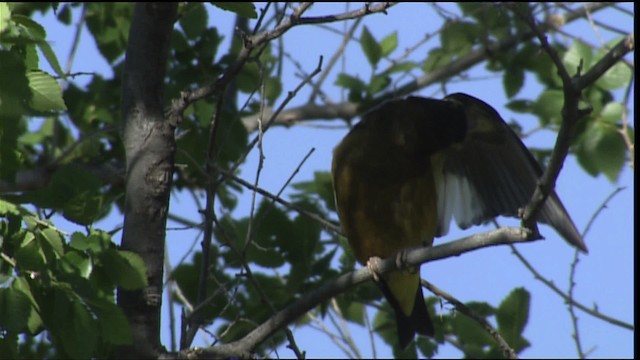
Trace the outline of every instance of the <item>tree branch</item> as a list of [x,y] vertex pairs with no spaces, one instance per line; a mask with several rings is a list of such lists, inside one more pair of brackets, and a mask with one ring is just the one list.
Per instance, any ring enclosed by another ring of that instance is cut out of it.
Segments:
[[126,155],[126,191],[121,248],[138,254],[145,263],[148,283],[146,288],[139,290],[118,289],[118,304],[123,310],[130,324],[133,341],[131,345],[119,347],[117,358],[151,358],[164,351],[160,341],[160,314],[162,295],[166,223],[176,148],[174,127],[163,115],[164,86],[171,35],[177,12],[177,3],[136,3],[134,10],[126,53],[122,83],[121,100],[123,131],[122,137]]
[[[441,82],[486,60],[492,54],[505,51],[531,39],[537,35],[534,31],[527,31],[517,36],[511,37],[496,43],[470,51],[468,54],[453,61],[448,65],[426,74],[405,84],[394,90],[382,94],[371,101],[373,105],[385,100],[405,96],[425,87]],[[318,105],[310,103],[284,111],[276,117],[275,123],[282,125],[289,126],[301,121],[314,120],[330,120],[339,119],[350,120],[368,109],[358,104],[347,101],[342,103]],[[587,13],[594,13],[611,5],[607,3],[591,3],[577,11],[558,16],[562,21],[548,22],[539,26],[540,31],[552,31],[560,26],[568,24],[578,19],[585,17]],[[243,123],[249,132],[255,131],[257,124],[257,115],[250,115],[242,118]]]
[[[282,310],[240,340],[227,344],[206,348],[185,350],[178,353],[167,353],[161,358],[192,358],[229,357],[251,357],[255,348],[279,330],[319,304],[347,290],[372,278],[371,272],[365,267],[345,274],[302,296],[298,301]],[[525,242],[536,240],[528,230],[521,228],[506,227],[491,231],[466,237],[462,239],[432,247],[423,247],[405,250],[399,253],[398,257],[391,257],[381,261],[376,270],[378,274],[383,274],[403,268],[412,267],[428,262],[460,255],[464,253],[486,247]]]
[[342,14],[319,17],[311,17],[303,18],[302,14],[309,9],[312,3],[307,2],[301,4],[288,18],[283,21],[272,30],[263,32],[250,36],[244,38],[244,45],[233,64],[215,81],[211,83],[194,90],[186,90],[182,92],[180,98],[173,100],[169,113],[174,123],[178,123],[181,119],[184,111],[190,104],[196,101],[221,92],[229,81],[234,78],[248,60],[253,50],[263,45],[269,41],[281,36],[293,27],[298,25],[313,24],[351,19],[379,12],[384,12],[393,4],[389,3],[384,3],[372,6],[367,5],[361,9]]
[[577,69],[576,75],[572,77],[568,72],[554,48],[549,44],[542,28],[537,25],[534,17],[530,14],[523,14],[516,5],[511,6],[512,10],[526,22],[538,38],[542,47],[549,56],[555,65],[563,84],[564,102],[562,112],[562,122],[549,163],[539,181],[529,203],[522,212],[523,225],[527,227],[534,226],[537,215],[550,192],[554,189],[557,178],[564,164],[577,123],[589,113],[591,109],[579,109],[579,102],[583,90],[614,65],[625,55],[634,48],[633,33],[619,43],[610,51],[585,75],[581,75],[582,69]]

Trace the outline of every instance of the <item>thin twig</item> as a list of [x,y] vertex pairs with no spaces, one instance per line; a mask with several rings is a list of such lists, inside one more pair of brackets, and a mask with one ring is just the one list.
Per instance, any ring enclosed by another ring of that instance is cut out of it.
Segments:
[[364,318],[365,324],[369,338],[369,341],[371,346],[372,356],[370,356],[374,359],[377,359],[377,352],[375,343],[374,338],[374,333],[373,326],[369,318],[369,317],[366,305],[363,309],[364,313]]
[[341,337],[334,333],[329,330],[325,325],[323,321],[319,319],[311,312],[307,312],[306,316],[309,316],[313,322],[310,326],[316,330],[319,331],[329,337],[329,338],[337,347],[341,349],[348,358],[353,359],[359,358],[349,351],[352,351],[346,345],[345,347],[344,341]]
[[330,301],[331,306],[338,317],[340,321],[340,324],[337,324],[333,316],[330,316],[330,318],[339,332],[341,336],[349,347],[353,352],[358,359],[362,359],[359,349],[356,345],[352,336],[345,321],[344,316],[341,311],[334,296]]
[[170,347],[171,351],[176,351],[176,326],[174,305],[173,292],[173,283],[171,280],[172,268],[169,254],[167,250],[167,246],[165,242],[165,253],[164,266],[165,282],[163,288],[166,289],[168,309],[169,322],[170,338]]
[[493,337],[505,358],[513,359],[517,359],[517,354],[492,325],[474,311],[468,307],[463,303],[451,295],[437,287],[431,283],[421,278],[421,284],[426,288],[437,296],[446,299],[449,303],[453,304],[456,310],[477,322],[489,335]]
[[576,284],[575,277],[580,254],[576,248],[574,251],[574,258],[571,264],[570,268],[569,281],[569,285],[567,295],[570,300],[568,303],[568,309],[572,322],[573,332],[574,332],[572,336],[576,345],[576,348],[579,358],[583,359],[585,358],[585,354],[582,347],[578,324],[578,318],[575,312],[575,309],[573,305],[574,301],[574,291]]
[[[573,296],[576,283],[575,278],[577,267],[579,260],[579,251],[575,249],[574,259],[570,266],[569,285],[567,293],[568,299],[568,310],[571,318],[574,331],[573,336],[579,358],[586,358],[587,354],[583,350],[579,333],[578,318],[575,312],[575,307],[574,305],[575,301]],[[618,187],[605,199],[591,217],[582,233],[582,237],[585,238],[595,220],[603,210],[607,208],[607,204],[620,192],[626,188],[623,187]]]
[[321,87],[324,82],[328,76],[330,72],[343,54],[346,49],[347,45],[353,38],[355,31],[361,22],[363,18],[359,16],[353,23],[351,27],[343,36],[342,42],[334,53],[329,60],[324,70],[316,83],[313,87],[311,94],[308,100],[308,103],[313,103],[318,95]]
[[[495,43],[476,49],[444,66],[410,81],[403,85],[381,94],[374,99],[370,104],[377,104],[385,100],[407,95],[430,85],[441,83],[449,78],[475,66],[484,61],[493,54],[499,53],[510,49],[529,40],[535,36],[534,31],[523,31],[522,33]],[[319,105],[315,104],[307,104],[293,108],[279,114],[275,122],[281,124],[288,124],[308,120],[333,120],[337,118],[348,120],[355,117],[368,109],[366,105],[357,104],[347,101],[343,101],[339,103]],[[584,9],[562,15],[563,26],[584,17],[586,11],[595,12],[603,9],[611,5],[604,3],[592,3],[585,5]],[[250,115],[242,118],[243,123],[248,131],[255,131],[255,125],[256,115]],[[544,31],[551,31],[555,29],[554,24],[540,24],[539,30]]]
[[[513,245],[510,245],[511,249],[514,254],[532,274],[535,278],[543,283],[568,303],[572,300],[551,281],[541,275],[524,257]],[[601,313],[596,309],[591,309],[584,305],[574,300],[573,305],[588,314],[607,322],[632,331],[635,329],[634,325],[625,322],[606,315]]]
[[[79,44],[82,31],[84,27],[85,20],[86,14],[86,4],[87,3],[83,4],[79,19],[76,25],[76,29],[74,35],[71,48],[68,55],[66,64],[64,72],[65,76],[70,73],[75,57]],[[65,88],[65,85],[61,86]]]
[[[264,134],[271,126],[274,122],[277,117],[288,104],[297,94],[303,86],[310,82],[312,78],[318,74],[322,68],[323,58],[321,55],[319,59],[318,65],[315,70],[299,83],[297,87],[293,90],[288,92],[287,96],[265,124],[263,130]],[[240,157],[236,162],[229,170],[230,174],[231,173],[235,172],[240,165],[244,162],[249,153],[257,143],[260,137],[256,136],[247,146],[244,153]]]
[[255,191],[277,203],[281,204],[319,223],[328,231],[330,231],[336,234],[342,234],[341,229],[337,226],[318,215],[310,212],[295,205],[261,188],[254,187],[253,185],[248,182],[225,170],[220,170],[220,173],[224,176],[253,191]]

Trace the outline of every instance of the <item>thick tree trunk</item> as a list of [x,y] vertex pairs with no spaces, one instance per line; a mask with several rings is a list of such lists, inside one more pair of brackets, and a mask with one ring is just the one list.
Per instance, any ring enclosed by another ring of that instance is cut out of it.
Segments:
[[163,271],[165,229],[174,160],[175,146],[174,127],[163,115],[164,80],[171,34],[177,11],[177,3],[136,3],[133,15],[125,61],[121,102],[123,127],[123,140],[126,152],[126,194],[122,249],[132,251],[141,256],[147,266],[148,288],[136,291],[118,290],[118,303],[123,309],[130,323],[133,337],[133,345],[119,349],[119,357],[150,358],[155,357],[163,350],[160,340],[160,317]]

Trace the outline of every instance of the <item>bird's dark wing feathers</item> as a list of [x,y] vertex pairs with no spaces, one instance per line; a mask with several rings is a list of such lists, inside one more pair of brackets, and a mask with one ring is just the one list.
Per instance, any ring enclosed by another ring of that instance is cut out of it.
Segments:
[[[439,219],[438,236],[446,234],[452,217],[456,218],[456,223],[463,229],[475,224],[479,224],[500,215],[518,217],[518,211],[528,203],[535,189],[538,179],[542,174],[542,169],[529,151],[517,136],[494,109],[480,100],[465,94],[454,94],[446,97],[444,101],[453,101],[464,107],[467,115],[467,124],[466,135],[464,139],[433,155],[434,171],[442,171],[435,174],[439,199],[438,204]],[[586,252],[586,247],[580,235],[556,193],[552,191],[541,210],[538,220],[552,226],[571,244]]]

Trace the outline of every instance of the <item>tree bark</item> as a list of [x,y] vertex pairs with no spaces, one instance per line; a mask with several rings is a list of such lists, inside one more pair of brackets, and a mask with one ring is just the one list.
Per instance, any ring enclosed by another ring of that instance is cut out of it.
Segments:
[[165,231],[176,144],[174,131],[175,127],[163,114],[164,81],[171,33],[177,15],[177,3],[136,3],[134,11],[126,54],[121,95],[123,138],[126,154],[126,194],[121,249],[132,251],[142,257],[147,269],[148,288],[132,291],[118,290],[118,303],[123,309],[129,321],[133,338],[132,345],[120,348],[118,354],[120,358],[152,358],[164,351],[160,341],[160,317],[165,239]]

